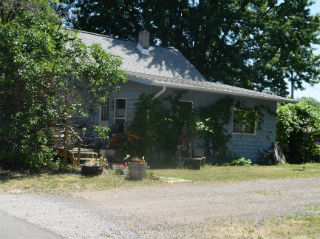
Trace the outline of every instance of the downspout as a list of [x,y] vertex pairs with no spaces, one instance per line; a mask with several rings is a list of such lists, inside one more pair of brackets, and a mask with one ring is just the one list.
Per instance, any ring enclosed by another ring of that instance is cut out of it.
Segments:
[[[154,97],[151,99],[154,100],[164,93],[166,90],[166,86],[162,86],[164,87],[156,94],[155,93]],[[147,111],[147,124],[149,120],[149,108]],[[162,150],[160,153],[160,158],[162,162]]]
[[157,98],[161,95],[166,91],[166,86],[162,86],[164,87],[156,94],[154,96],[152,99],[153,100]]

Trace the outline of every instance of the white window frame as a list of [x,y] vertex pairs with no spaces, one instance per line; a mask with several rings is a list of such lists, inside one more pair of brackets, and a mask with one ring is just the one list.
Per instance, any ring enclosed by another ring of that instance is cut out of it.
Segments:
[[[252,133],[245,133],[245,128],[244,130],[245,125],[243,124],[241,124],[241,132],[233,132],[234,113],[236,111],[242,111],[246,110],[244,109],[233,108],[232,117],[232,134],[235,135],[253,136],[256,136],[257,130],[257,118],[255,121],[254,129],[254,133],[250,134]],[[255,113],[257,117],[258,112],[256,110]],[[253,108],[252,110],[254,110]]]
[[[124,119],[126,123],[127,121],[127,98],[114,98],[114,119],[113,121],[115,125],[116,119]],[[125,100],[125,114],[124,118],[116,118],[116,109],[117,111],[116,105],[116,101],[119,99]]]
[[179,100],[179,102],[190,102],[192,106],[192,109],[194,109],[194,102],[190,100]]

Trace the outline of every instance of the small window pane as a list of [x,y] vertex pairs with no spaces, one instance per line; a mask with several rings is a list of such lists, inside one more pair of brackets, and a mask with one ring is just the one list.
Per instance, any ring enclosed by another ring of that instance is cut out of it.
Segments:
[[246,111],[244,116],[244,133],[250,134],[254,134],[255,133],[256,119],[256,112],[253,110],[249,110],[251,111]]
[[121,119],[125,118],[125,114],[126,100],[124,99],[116,99],[116,105],[115,118],[123,118]]
[[234,110],[233,125],[233,133],[242,133],[242,111],[234,109],[236,110]]
[[116,107],[119,109],[125,109],[126,104],[126,100],[124,99],[116,99]]
[[256,111],[254,110],[244,110],[234,109],[233,116],[233,133],[239,133],[250,134],[254,135],[255,134],[256,120]]

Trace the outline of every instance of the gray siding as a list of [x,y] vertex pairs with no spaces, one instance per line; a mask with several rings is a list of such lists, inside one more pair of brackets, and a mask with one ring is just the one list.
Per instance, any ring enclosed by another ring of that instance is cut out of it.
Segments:
[[125,98],[126,100],[126,122],[130,122],[133,120],[135,107],[134,106],[137,101],[139,97],[142,93],[149,94],[153,94],[157,92],[159,87],[155,87],[149,86],[144,85],[130,81],[128,81],[128,82],[120,86],[120,91],[115,92],[110,95],[110,110],[109,125],[112,125],[114,122],[114,107],[115,107],[114,103],[115,99],[120,98]]
[[[248,158],[254,161],[258,161],[260,156],[259,154],[259,150],[267,150],[275,140],[275,128],[276,120],[275,116],[264,112],[263,124],[257,128],[255,136],[242,135],[238,134],[232,134],[232,120],[225,127],[232,137],[228,144],[228,147],[230,151],[236,154],[240,157]],[[124,98],[127,100],[126,111],[126,121],[128,122],[132,121],[134,114],[134,105],[141,93],[152,94],[159,92],[162,88],[161,87],[149,86],[134,82],[130,81],[122,85],[120,91],[114,93],[110,95],[109,127],[114,123],[114,100],[117,98]],[[208,93],[195,91],[188,91],[180,98],[183,100],[193,101],[193,105],[195,109],[215,103],[220,98],[225,97],[225,95],[221,94]],[[262,105],[266,106],[274,112],[276,111],[276,101],[261,100],[249,98],[233,97],[237,101],[244,102],[246,107],[253,107],[257,105]],[[169,87],[159,98],[164,98],[170,95],[174,95],[175,90]],[[233,112],[233,108],[229,110]]]
[[[234,153],[240,157],[244,157],[256,162],[260,160],[260,155],[259,151],[268,150],[273,142],[275,141],[275,133],[276,119],[275,115],[271,115],[268,113],[263,111],[263,121],[261,125],[257,125],[256,134],[255,136],[248,135],[234,134],[232,132],[233,124],[233,120],[231,119],[228,125],[225,126],[228,133],[232,135],[232,137],[228,144],[228,147],[231,152]],[[219,98],[225,97],[225,95],[193,91],[188,91],[182,96],[181,100],[186,100],[193,101],[193,105],[195,109],[215,103]],[[262,105],[268,107],[271,111],[275,113],[277,105],[275,101],[262,100],[249,98],[239,97],[231,97],[237,101],[244,102],[245,106],[252,108],[256,106]],[[165,97],[171,94],[174,94],[175,89],[168,89],[165,94],[161,97]],[[233,112],[233,108],[229,110]]]
[[[236,134],[232,134],[232,137],[228,145],[229,151],[236,153],[238,156],[243,157],[250,159],[255,162],[259,161],[260,157],[260,151],[268,150],[273,142],[275,141],[275,135],[276,119],[275,115],[271,115],[268,113],[263,111],[264,116],[263,117],[263,121],[261,125],[257,125],[256,134],[255,136]],[[246,107],[253,107],[257,105],[263,105],[268,107],[272,112],[276,113],[276,102],[269,101],[255,100],[246,100]],[[232,123],[231,121],[227,128],[228,132],[232,133]],[[244,98],[240,100],[245,100]]]

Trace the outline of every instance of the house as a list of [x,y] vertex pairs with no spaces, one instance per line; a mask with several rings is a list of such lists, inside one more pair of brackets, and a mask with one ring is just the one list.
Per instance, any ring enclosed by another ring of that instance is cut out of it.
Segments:
[[[293,100],[277,96],[222,84],[208,82],[186,58],[177,49],[152,46],[149,45],[149,33],[145,31],[140,33],[138,43],[118,39],[98,34],[81,31],[78,35],[84,44],[88,45],[95,44],[99,44],[108,52],[120,56],[123,60],[122,69],[128,74],[128,82],[122,85],[120,90],[109,95],[109,99],[96,115],[96,121],[101,125],[106,124],[110,126],[116,123],[123,126],[122,128],[133,119],[134,105],[138,98],[142,93],[151,94],[155,94],[155,97],[163,98],[173,94],[177,90],[185,90],[186,94],[183,95],[181,100],[191,103],[194,109],[204,106],[212,104],[222,97],[229,96],[238,101],[244,102],[246,107],[253,108],[258,105],[268,107],[272,112],[276,113],[277,102],[294,102]],[[255,123],[247,128],[241,122],[237,122],[236,118],[237,110],[235,106],[231,109],[233,118],[225,128],[232,136],[228,144],[229,150],[238,155],[255,161],[259,160],[260,155],[258,150],[267,150],[275,140],[275,132],[276,118],[274,114],[265,114],[262,125],[258,128]]]

